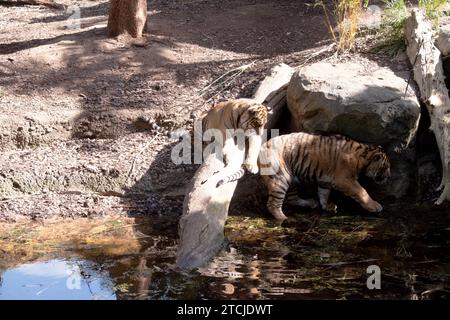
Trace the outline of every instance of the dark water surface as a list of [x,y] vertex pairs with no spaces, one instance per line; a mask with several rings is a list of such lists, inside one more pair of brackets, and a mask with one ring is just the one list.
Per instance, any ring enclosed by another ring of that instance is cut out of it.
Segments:
[[[408,209],[396,208],[379,217],[359,215],[325,215],[313,212],[299,214],[291,213],[292,220],[280,226],[270,218],[234,216],[227,223],[228,248],[206,267],[193,272],[185,273],[175,270],[173,265],[176,251],[177,218],[138,218],[131,224],[119,225],[115,222],[101,222],[102,230],[98,225],[86,232],[86,226],[95,222],[85,221],[83,227],[63,221],[52,224],[50,230],[57,230],[59,225],[68,230],[75,229],[72,233],[66,231],[36,243],[24,239],[26,231],[13,230],[3,236],[0,261],[0,299],[269,299],[446,299],[450,297],[450,212],[446,208]],[[381,289],[368,290],[367,285],[367,267],[377,265],[381,271]],[[96,235],[79,241],[67,240],[78,231],[80,233]],[[41,237],[33,233],[29,238]],[[52,243],[43,246],[49,238]],[[5,245],[13,242],[17,247]]]

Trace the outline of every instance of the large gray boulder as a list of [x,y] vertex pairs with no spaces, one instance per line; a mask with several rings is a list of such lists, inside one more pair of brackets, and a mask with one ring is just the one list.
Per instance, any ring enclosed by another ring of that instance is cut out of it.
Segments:
[[379,190],[387,195],[393,195],[398,198],[406,195],[410,189],[414,174],[413,162],[414,158],[414,145],[421,112],[419,101],[410,85],[406,92],[408,74],[396,74],[392,70],[376,66],[372,63],[357,63],[349,62],[340,64],[318,63],[304,67],[294,73],[287,90],[287,98],[288,108],[292,115],[291,127],[293,131],[340,133],[362,142],[380,145],[386,148],[391,158],[393,178],[388,187]]
[[450,17],[444,17],[440,19],[437,36],[435,43],[436,46],[441,52],[444,57],[450,55]]

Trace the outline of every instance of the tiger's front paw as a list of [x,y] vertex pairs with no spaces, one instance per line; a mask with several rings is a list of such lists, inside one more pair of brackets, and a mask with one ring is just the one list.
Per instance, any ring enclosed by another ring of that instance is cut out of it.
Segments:
[[382,211],[383,209],[382,205],[379,203],[375,201],[374,201],[367,206],[367,210],[374,213],[378,213]]
[[244,166],[247,171],[253,174],[257,174],[259,171],[259,169],[257,163],[251,163],[248,162],[244,163]]

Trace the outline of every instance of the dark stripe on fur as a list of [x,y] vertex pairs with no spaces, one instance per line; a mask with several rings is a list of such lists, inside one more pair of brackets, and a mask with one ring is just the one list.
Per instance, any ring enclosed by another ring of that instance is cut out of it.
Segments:
[[245,173],[245,171],[243,167],[236,172],[228,176],[223,179],[219,180],[216,187],[218,187],[225,184],[236,181],[243,177]]

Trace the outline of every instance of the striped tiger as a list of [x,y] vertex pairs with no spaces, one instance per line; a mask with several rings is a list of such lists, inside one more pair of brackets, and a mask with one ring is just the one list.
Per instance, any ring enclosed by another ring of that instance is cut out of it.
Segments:
[[[354,199],[365,209],[371,212],[382,212],[382,206],[371,198],[367,192],[357,181],[359,175],[363,174],[378,183],[385,183],[390,176],[390,162],[385,152],[379,147],[357,142],[341,135],[333,135],[329,136],[316,134],[300,133],[293,133],[273,138],[262,146],[258,162],[260,168],[262,179],[268,189],[268,197],[267,208],[276,219],[281,220],[287,219],[282,210],[282,205],[289,187],[293,183],[303,181],[314,182],[318,183],[318,194],[320,206],[325,210],[336,212],[336,205],[328,201],[331,189],[335,189]],[[318,202],[314,199],[298,199],[298,204],[302,206],[316,207]]]
[[[211,129],[216,129],[220,131],[224,142],[222,150],[225,166],[229,165],[230,161],[240,162],[237,166],[241,165],[248,171],[252,173],[258,173],[258,167],[257,160],[262,143],[262,137],[267,120],[269,108],[252,99],[243,99],[228,100],[219,103],[206,113],[202,118],[202,134]],[[248,149],[246,153],[245,159],[240,159],[240,154],[233,137],[228,137],[227,130],[236,130],[241,128],[248,139]],[[224,169],[223,172],[228,172]]]

